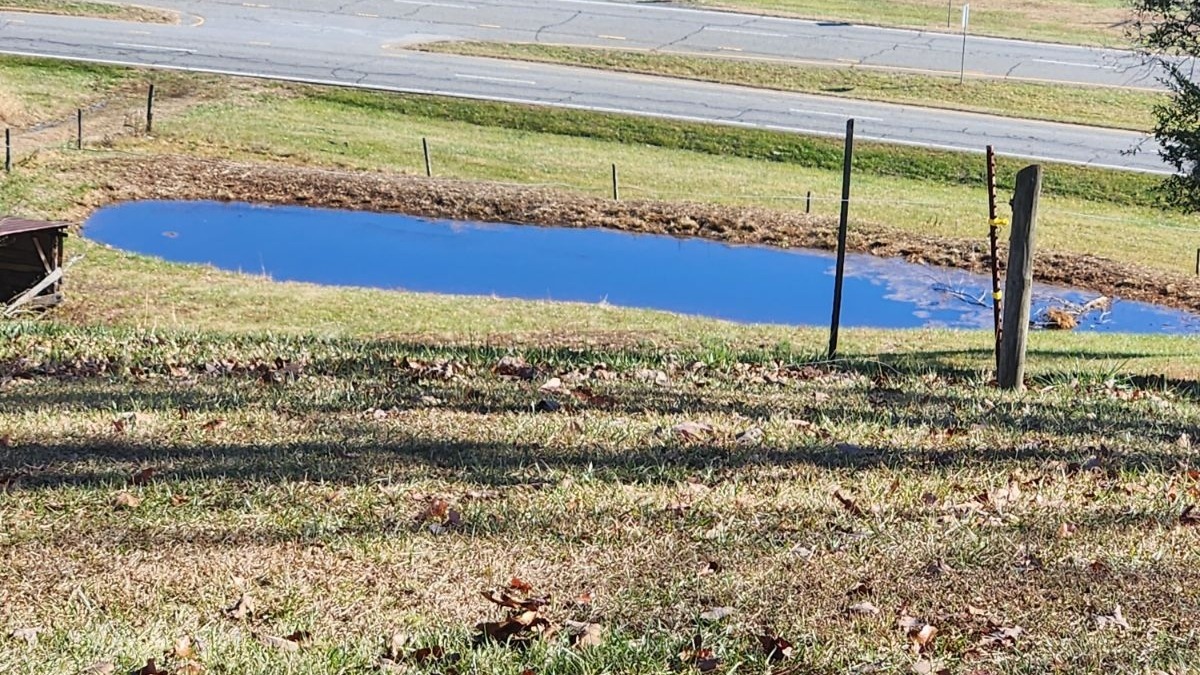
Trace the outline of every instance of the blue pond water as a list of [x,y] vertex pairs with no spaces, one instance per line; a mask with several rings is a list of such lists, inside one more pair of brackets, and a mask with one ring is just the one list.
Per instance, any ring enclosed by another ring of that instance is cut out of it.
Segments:
[[[223,269],[266,274],[275,279],[446,293],[585,302],[660,309],[745,322],[827,326],[830,317],[834,259],[829,253],[721,244],[703,240],[631,234],[599,229],[558,228],[438,221],[396,215],[296,207],[269,207],[236,202],[130,202],[98,210],[85,225],[86,236],[118,248],[181,262],[208,263]],[[848,256],[842,325],[865,327],[990,327],[991,309],[969,301],[987,297],[990,281],[977,275],[862,255]],[[1179,333],[1200,331],[1200,316],[1119,299],[1108,312],[1085,315],[1081,330]],[[1054,288],[1037,289],[1034,309],[1065,301],[1082,304],[1096,295]]]

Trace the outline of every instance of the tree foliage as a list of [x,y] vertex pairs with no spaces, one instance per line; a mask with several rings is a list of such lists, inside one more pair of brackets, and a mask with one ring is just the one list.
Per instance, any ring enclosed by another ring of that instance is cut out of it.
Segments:
[[1192,211],[1200,211],[1200,88],[1192,79],[1195,58],[1200,56],[1200,0],[1131,0],[1135,16],[1132,26],[1132,34],[1145,56],[1160,69],[1162,81],[1172,93],[1171,100],[1156,106],[1153,134],[1160,146],[1161,157],[1177,172],[1164,183],[1165,195],[1173,205]]

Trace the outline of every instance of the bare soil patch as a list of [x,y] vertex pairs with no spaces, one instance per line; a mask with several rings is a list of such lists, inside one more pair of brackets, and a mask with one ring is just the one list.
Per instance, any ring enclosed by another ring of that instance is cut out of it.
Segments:
[[[118,201],[152,199],[240,201],[404,213],[430,217],[574,227],[602,227],[616,230],[702,238],[724,242],[832,250],[836,244],[836,224],[833,218],[760,208],[659,201],[615,201],[572,194],[555,189],[416,177],[404,174],[349,172],[160,155],[150,159],[106,158],[80,166],[99,186],[81,206],[85,211]],[[1035,269],[1037,281],[1200,312],[1200,279],[1154,271],[1100,257],[1042,251]],[[979,272],[987,271],[989,256],[984,241],[915,235],[871,223],[854,223],[847,241],[851,251]]]

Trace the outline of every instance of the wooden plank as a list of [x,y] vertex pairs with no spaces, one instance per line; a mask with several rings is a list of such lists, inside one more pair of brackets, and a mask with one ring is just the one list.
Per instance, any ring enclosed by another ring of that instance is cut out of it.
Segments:
[[4,311],[4,316],[11,316],[18,308],[34,299],[38,294],[58,281],[63,276],[63,268],[58,268],[48,275],[35,285],[10,302],[8,304]]
[[1027,338],[1030,320],[1035,230],[1042,175],[1040,164],[1024,167],[1017,175],[1015,192],[1012,204],[1013,216],[1010,234],[1009,253],[1004,299],[1000,357],[997,378],[1000,387],[1006,389],[1023,389]]

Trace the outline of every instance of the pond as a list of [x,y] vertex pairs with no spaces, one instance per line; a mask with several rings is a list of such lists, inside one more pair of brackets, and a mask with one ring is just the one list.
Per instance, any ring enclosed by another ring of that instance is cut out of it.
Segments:
[[[239,203],[142,201],[99,209],[84,225],[87,237],[117,248],[179,262],[206,263],[222,269],[267,275],[274,279],[426,292],[596,303],[665,310],[750,323],[829,325],[835,256],[827,252],[730,245],[705,240],[627,233],[601,229],[559,228],[431,220],[401,215]],[[958,271],[854,254],[847,257],[842,320],[847,327],[913,328],[918,327],[990,328],[990,279]],[[1109,309],[1082,315],[1079,330],[1169,333],[1200,331],[1200,315],[1117,299]],[[1052,305],[1082,306],[1097,294],[1050,287],[1037,287],[1034,312]]]

